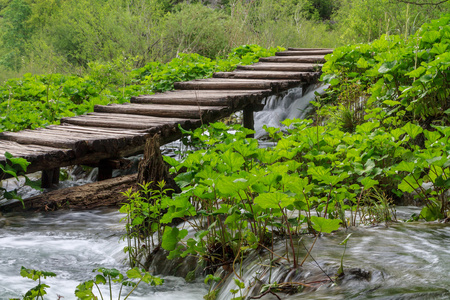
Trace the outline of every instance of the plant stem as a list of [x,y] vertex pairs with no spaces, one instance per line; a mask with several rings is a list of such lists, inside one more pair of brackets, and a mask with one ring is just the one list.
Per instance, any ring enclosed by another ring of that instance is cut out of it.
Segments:
[[310,254],[317,240],[317,239],[321,232],[319,232],[316,236],[313,242],[313,243],[310,248],[303,260],[300,264],[300,268],[302,266]]

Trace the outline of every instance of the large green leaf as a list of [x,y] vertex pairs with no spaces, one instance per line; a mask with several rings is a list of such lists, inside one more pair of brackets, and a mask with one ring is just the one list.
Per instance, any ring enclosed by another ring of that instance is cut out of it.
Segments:
[[383,63],[378,70],[379,73],[383,74],[388,72],[392,70],[397,64],[397,60],[393,60],[395,61],[391,61]]
[[272,193],[267,193],[261,194],[255,198],[254,202],[259,205],[263,208],[267,209],[268,208],[280,208],[278,207],[284,208],[289,205],[293,204],[295,199],[283,193],[279,192],[270,192]]
[[423,132],[422,126],[421,128],[420,126],[410,123],[412,122],[409,122],[403,126],[402,129],[413,139],[419,134]]
[[322,217],[312,216],[311,215],[311,220],[313,224],[313,228],[317,231],[319,232],[330,233],[339,229],[341,221],[340,219],[327,219]]
[[162,243],[161,245],[163,249],[168,250],[170,251],[175,249],[178,242],[188,234],[188,230],[184,229],[180,231],[178,228],[174,227],[174,228],[167,226],[164,231],[162,239]]

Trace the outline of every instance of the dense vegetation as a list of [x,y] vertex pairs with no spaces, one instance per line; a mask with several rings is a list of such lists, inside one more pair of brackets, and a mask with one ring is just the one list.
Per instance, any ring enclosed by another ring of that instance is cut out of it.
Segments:
[[357,42],[369,42],[385,34],[398,34],[405,36],[412,34],[425,22],[438,17],[443,12],[450,10],[449,1],[426,0],[405,1],[399,0],[260,0],[254,1],[238,0],[204,1],[156,0],[81,0],[76,2],[65,0],[0,0],[0,65],[2,69],[0,80],[26,73],[39,74],[58,73],[84,75],[90,68],[89,64],[96,62],[103,64],[124,58],[133,60],[131,67],[138,68],[151,61],[167,62],[180,53],[196,53],[211,58],[224,55],[239,45],[258,44],[264,47],[286,46],[303,47],[334,47]]

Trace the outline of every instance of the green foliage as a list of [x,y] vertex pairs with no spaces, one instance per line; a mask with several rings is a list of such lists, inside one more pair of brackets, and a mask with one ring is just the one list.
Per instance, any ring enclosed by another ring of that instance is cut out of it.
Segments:
[[29,28],[27,28],[26,22],[32,13],[29,4],[23,0],[13,0],[4,11],[4,18],[2,26],[3,32],[1,39],[3,48],[0,52],[0,65],[2,65],[9,69],[18,70],[23,66],[23,58],[25,54],[26,43],[30,37],[31,33]]
[[[141,270],[137,268],[129,269],[126,273],[127,278],[116,269],[98,268],[100,269],[94,269],[93,272],[98,272],[94,279],[82,283],[78,285],[75,291],[75,296],[81,300],[94,300],[99,298],[93,294],[92,290],[94,286],[96,287],[102,300],[104,299],[98,284],[108,285],[110,294],[111,292],[112,283],[120,284],[120,290],[117,299],[120,300],[123,287],[132,287],[131,291],[123,298],[124,300],[128,298],[138,286],[142,282],[146,283],[152,286],[158,286],[163,284],[164,280],[158,277],[154,277],[144,270]],[[110,299],[114,296],[111,294]],[[133,281],[135,278],[137,282]]]
[[[5,152],[4,156],[5,158],[5,163],[0,163],[0,180],[4,179],[6,176],[13,177],[18,180],[18,176],[23,176],[25,179],[25,184],[35,189],[40,190],[40,185],[39,187],[40,182],[31,180],[25,175],[27,170],[28,165],[30,164],[26,159],[13,157],[9,152]],[[0,191],[3,197],[7,199],[15,199],[20,200],[23,204],[23,199],[18,195],[16,190],[9,191],[2,187],[0,182]]]
[[157,183],[158,189],[151,189],[152,182],[140,185],[140,190],[133,192],[131,188],[122,194],[127,197],[127,203],[123,204],[119,211],[127,215],[121,221],[126,221],[126,234],[123,238],[127,240],[127,247],[123,250],[129,254],[129,261],[132,266],[138,265],[140,256],[148,254],[152,246],[159,245],[162,240],[162,236],[165,226],[161,222],[162,213],[168,206],[170,199],[166,194],[172,190],[164,189],[165,181]]
[[34,281],[38,281],[38,285],[37,285],[26,292],[23,298],[25,300],[41,299],[44,300],[43,296],[47,294],[46,289],[50,287],[49,286],[45,284],[41,283],[41,279],[45,279],[48,277],[56,277],[56,274],[52,272],[40,271],[38,270],[28,269],[22,266],[21,268],[20,275],[25,278],[28,278]]
[[200,3],[194,3],[190,4],[185,2],[178,7],[179,11],[167,14],[165,20],[165,27],[163,41],[166,47],[175,53],[183,52],[192,53],[197,53],[204,56],[212,58],[220,55],[224,55],[230,49],[228,42],[226,28],[229,27],[229,20],[222,11],[213,9]]
[[[326,57],[327,61],[324,65],[322,79],[332,85],[327,102],[337,101],[337,103],[354,102],[363,102],[366,106],[365,119],[376,118],[382,121],[382,125],[394,129],[403,126],[413,140],[423,130],[416,125],[418,124],[431,131],[430,125],[449,125],[449,119],[445,112],[450,108],[449,95],[449,72],[450,57],[445,50],[449,46],[450,28],[450,15],[446,14],[441,18],[424,25],[412,36],[405,40],[398,36],[384,36],[370,44],[355,45],[338,48],[331,54]],[[350,86],[362,86],[364,92],[353,95],[349,95],[347,91]],[[409,120],[417,124],[405,125]]]
[[[283,123],[289,126],[286,133],[281,133],[273,148],[259,149],[257,140],[246,138],[250,131],[235,124],[231,129],[220,122],[191,132],[188,142],[199,150],[190,153],[180,162],[168,159],[173,171],[186,170],[175,178],[184,191],[175,195],[161,221],[166,224],[177,218],[188,220],[197,231],[195,236],[185,240],[187,232],[166,226],[162,239],[162,247],[171,252],[169,258],[190,255],[202,256],[211,266],[238,259],[251,249],[270,246],[273,241],[268,235],[273,234],[285,236],[292,241],[293,237],[304,232],[331,233],[342,226],[355,225],[358,212],[362,223],[375,223],[392,221],[396,219],[389,198],[385,193],[396,194],[404,192],[414,192],[416,198],[422,199],[426,207],[422,212],[422,217],[427,220],[446,217],[450,209],[448,195],[450,184],[450,149],[447,141],[450,135],[449,127],[436,127],[436,131],[428,131],[409,123],[392,131],[377,120],[369,121],[357,126],[353,132],[345,132],[335,128],[332,124],[324,126],[312,126],[310,120],[288,120]],[[426,149],[411,145],[410,141],[423,131],[425,138]],[[295,267],[298,257],[292,242],[287,248]],[[352,217],[345,217],[345,210],[350,210]],[[267,132],[277,132],[271,128],[267,128]]]
[[416,32],[422,24],[431,20],[439,17],[442,13],[450,11],[450,3],[445,1],[436,5],[432,5],[433,1],[410,1],[388,0],[373,0],[369,1],[361,0],[341,0],[339,9],[334,16],[337,23],[336,32],[347,43],[351,43],[370,42],[380,37],[384,34],[389,35],[397,34],[405,37]]

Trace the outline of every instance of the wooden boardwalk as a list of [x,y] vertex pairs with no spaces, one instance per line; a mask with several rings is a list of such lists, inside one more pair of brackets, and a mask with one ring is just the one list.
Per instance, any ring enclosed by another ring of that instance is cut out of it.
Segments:
[[248,118],[247,125],[251,127],[253,112],[265,97],[284,91],[292,87],[312,84],[318,80],[325,54],[331,53],[332,49],[310,49],[290,48],[286,51],[279,52],[273,57],[261,58],[257,64],[237,67],[236,71],[215,73],[213,78],[175,83],[175,91],[135,97],[127,104],[114,104],[103,106],[95,106],[93,113],[79,116],[61,119],[61,124],[33,130],[25,130],[18,132],[0,132],[0,163],[5,163],[4,152],[10,152],[13,156],[25,158],[31,163],[27,172],[43,171],[43,187],[58,182],[59,167],[81,164],[100,167],[101,178],[108,178],[113,169],[120,167],[120,158],[132,155],[143,151],[146,139],[156,134],[160,135],[162,144],[177,140],[181,135],[178,125],[186,129],[193,129],[205,123],[213,122],[225,117],[238,110],[244,110],[244,118]]

